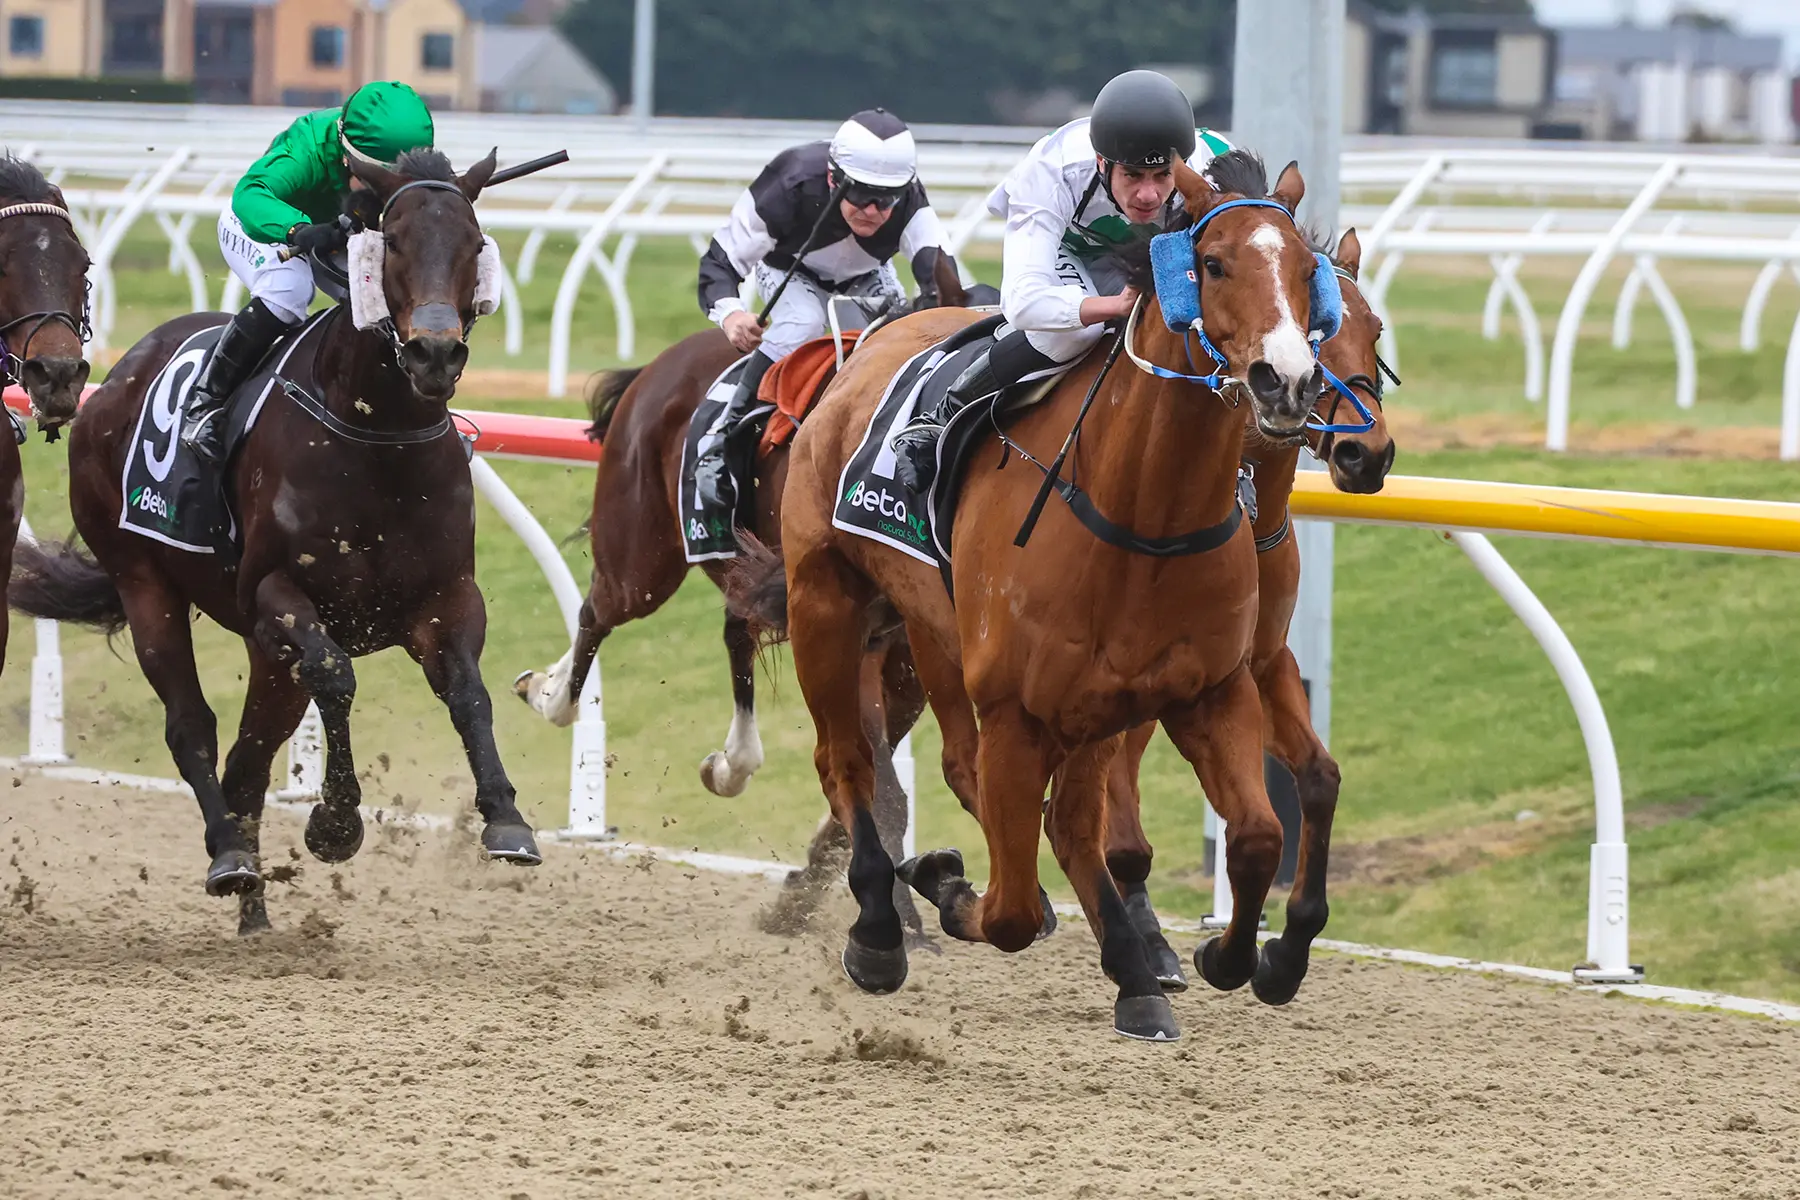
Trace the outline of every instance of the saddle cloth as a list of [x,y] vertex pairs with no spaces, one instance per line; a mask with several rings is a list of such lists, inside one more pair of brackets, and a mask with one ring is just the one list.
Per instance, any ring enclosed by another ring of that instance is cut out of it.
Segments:
[[149,385],[127,450],[122,477],[123,501],[119,527],[198,555],[233,552],[240,532],[227,497],[231,463],[256,422],[273,387],[274,379],[306,336],[331,309],[326,308],[295,332],[282,338],[236,393],[225,432],[226,458],[218,467],[203,463],[180,440],[181,425],[194,386],[225,328],[224,322],[190,334]]
[[936,445],[937,470],[928,493],[921,496],[896,479],[892,438],[917,412],[933,409],[972,360],[992,344],[1004,321],[998,313],[966,327],[908,360],[894,377],[872,415],[867,431],[841,474],[832,525],[854,535],[870,538],[940,569],[948,580],[951,526],[962,478],[976,450],[992,444],[1004,420],[1041,400],[1079,359],[1052,375],[992,397],[969,402],[952,419]]

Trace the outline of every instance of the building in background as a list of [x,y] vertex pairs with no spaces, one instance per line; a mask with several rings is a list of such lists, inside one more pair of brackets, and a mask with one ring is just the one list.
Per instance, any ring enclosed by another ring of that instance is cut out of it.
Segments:
[[1434,136],[1527,138],[1553,132],[1546,123],[1551,104],[1556,46],[1554,34],[1530,16],[1480,12],[1426,12],[1422,7],[1403,13],[1386,12],[1360,0],[1348,0],[1345,39],[1344,131]]
[[1717,22],[1678,19],[1666,27],[1571,27],[1560,30],[1555,92],[1557,117],[1580,126],[1584,137],[1655,142],[1716,141],[1783,143],[1794,141],[1796,87],[1783,65],[1781,38],[1743,35]]
[[475,29],[475,53],[479,106],[486,111],[587,115],[616,113],[619,105],[614,88],[553,26],[482,24]]

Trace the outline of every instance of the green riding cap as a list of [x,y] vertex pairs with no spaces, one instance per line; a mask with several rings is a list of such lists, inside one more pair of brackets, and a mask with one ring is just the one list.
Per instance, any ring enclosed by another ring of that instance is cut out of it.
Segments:
[[267,244],[284,243],[295,226],[334,220],[339,214],[351,178],[344,159],[352,154],[377,165],[390,166],[405,151],[434,146],[434,125],[429,109],[413,89],[400,82],[382,81],[367,84],[352,94],[341,108],[324,109],[304,115],[284,130],[238,182],[232,197],[232,209],[250,239]]

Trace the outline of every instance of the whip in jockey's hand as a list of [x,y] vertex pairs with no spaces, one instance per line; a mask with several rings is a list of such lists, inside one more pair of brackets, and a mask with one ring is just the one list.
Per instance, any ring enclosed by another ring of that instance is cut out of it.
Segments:
[[969,365],[933,411],[922,413],[894,436],[897,480],[923,494],[936,471],[935,446],[946,423],[963,405],[1028,379],[1053,374],[1082,356],[1101,338],[1106,323],[1127,318],[1138,297],[1115,259],[1122,247],[1160,233],[1177,214],[1173,163],[1182,158],[1197,170],[1232,146],[1213,132],[1195,130],[1191,105],[1176,84],[1156,72],[1137,70],[1118,75],[1098,93],[1090,116],[1074,120],[1042,139],[987,199],[988,212],[1005,220],[1001,306],[1006,323],[997,342]]
[[[231,397],[285,331],[303,322],[315,292],[308,252],[341,249],[347,235],[338,220],[346,193],[361,187],[348,168],[351,161],[390,168],[405,151],[433,148],[434,127],[430,111],[415,91],[401,82],[366,83],[339,107],[304,114],[276,138],[240,180],[218,225],[219,243],[227,265],[248,288],[252,298],[226,328],[191,393],[181,438],[197,456],[214,464],[223,458],[225,429]],[[281,252],[284,245],[299,251],[287,258]]]
[[[756,406],[757,388],[770,366],[830,327],[828,305],[834,300],[850,304],[868,322],[904,296],[890,260],[897,254],[908,260],[923,295],[935,292],[932,271],[947,235],[917,176],[914,139],[904,122],[882,108],[856,113],[830,140],[786,149],[762,171],[735,203],[726,225],[716,233],[699,266],[699,307],[720,326],[738,352],[748,355],[723,419],[724,437],[709,443],[696,465],[696,491],[708,508],[742,507],[749,488],[734,473],[747,477],[753,430],[746,418]],[[765,307],[760,316],[747,311],[738,289],[754,273]]]

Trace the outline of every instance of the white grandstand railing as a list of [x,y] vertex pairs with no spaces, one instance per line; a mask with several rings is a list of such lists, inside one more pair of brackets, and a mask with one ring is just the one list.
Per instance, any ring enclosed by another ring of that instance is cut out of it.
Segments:
[[[1352,139],[1340,166],[1346,203],[1339,222],[1362,230],[1368,296],[1385,316],[1393,279],[1408,256],[1486,257],[1495,273],[1483,312],[1483,336],[1498,339],[1504,310],[1515,312],[1524,345],[1524,395],[1533,402],[1547,395],[1546,446],[1565,449],[1572,406],[1572,366],[1582,317],[1610,263],[1624,257],[1633,265],[1613,316],[1614,345],[1629,346],[1635,302],[1647,290],[1665,317],[1678,363],[1674,402],[1689,409],[1696,401],[1695,347],[1674,288],[1656,266],[1663,259],[1758,265],[1740,320],[1740,347],[1755,350],[1771,294],[1785,273],[1800,282],[1800,155],[1699,146],[1676,153],[1572,144],[1503,146]],[[627,361],[636,355],[635,327],[627,283],[632,252],[644,237],[679,238],[702,248],[741,190],[777,149],[830,131],[820,122],[657,119],[645,137],[629,120],[455,113],[439,117],[439,146],[461,163],[498,146],[511,158],[566,146],[572,161],[550,173],[512,183],[479,207],[486,228],[526,235],[502,283],[512,297],[533,277],[547,236],[571,237],[579,249],[564,266],[551,321],[546,371],[550,395],[566,394],[582,283],[589,271],[599,274],[613,309],[615,353]],[[96,345],[104,348],[116,324],[111,252],[147,216],[169,241],[170,270],[186,277],[191,305],[211,302],[203,260],[190,241],[198,224],[205,250],[231,182],[298,110],[0,101],[0,121],[35,135],[14,148],[63,184],[84,240],[106,251],[95,255]],[[999,239],[1004,230],[981,203],[1040,130],[997,127],[920,126],[920,168],[948,222],[952,251]],[[1517,274],[1527,258],[1585,260],[1562,306],[1551,348]],[[1782,386],[1782,457],[1800,458],[1800,324],[1790,332]],[[523,353],[522,313],[507,304],[506,351]],[[220,306],[234,308],[242,289],[227,278]],[[1398,360],[1398,330],[1389,318],[1386,351]]]

